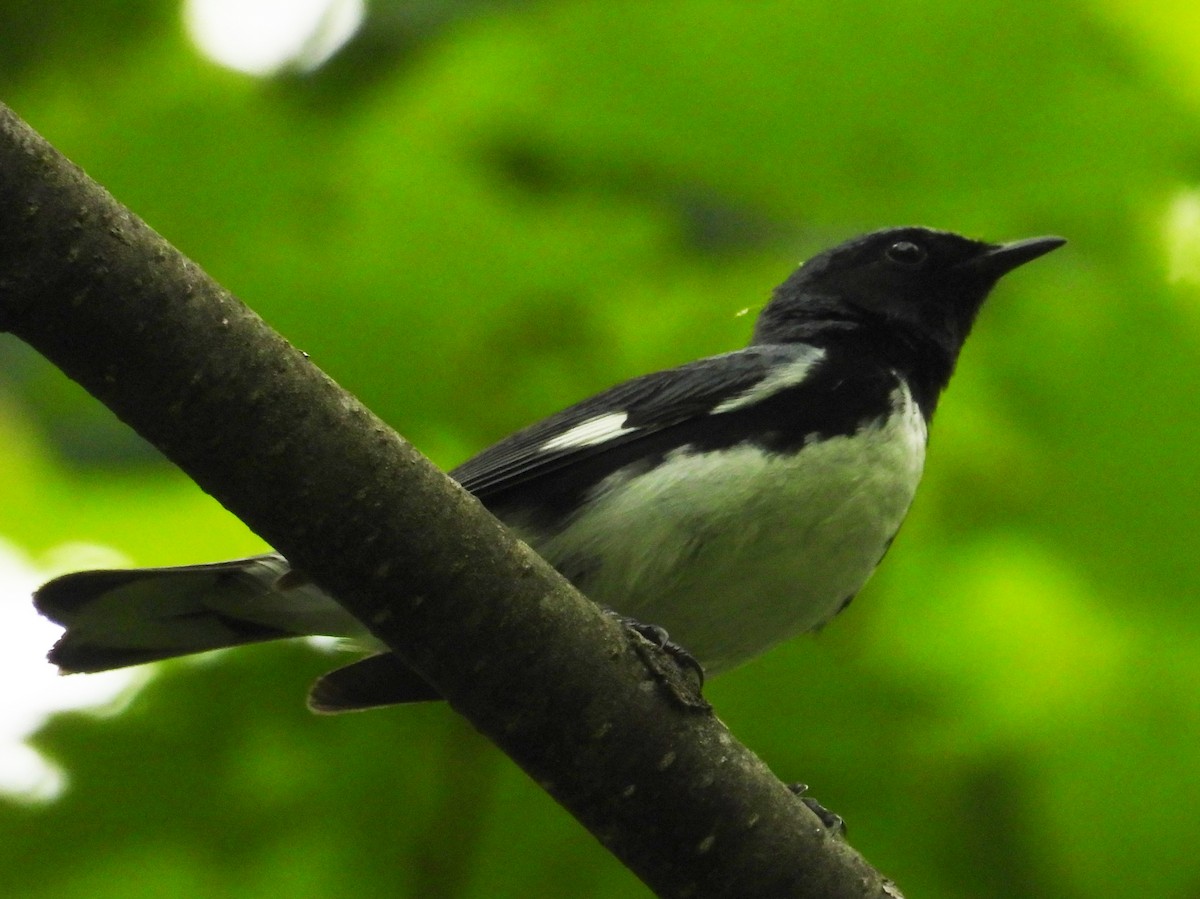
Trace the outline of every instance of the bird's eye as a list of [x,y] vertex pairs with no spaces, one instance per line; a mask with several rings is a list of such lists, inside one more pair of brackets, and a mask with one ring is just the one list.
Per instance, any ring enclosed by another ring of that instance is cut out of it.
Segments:
[[890,261],[899,265],[910,268],[918,266],[924,262],[927,256],[926,250],[921,246],[910,241],[899,241],[889,246],[885,252],[886,258]]

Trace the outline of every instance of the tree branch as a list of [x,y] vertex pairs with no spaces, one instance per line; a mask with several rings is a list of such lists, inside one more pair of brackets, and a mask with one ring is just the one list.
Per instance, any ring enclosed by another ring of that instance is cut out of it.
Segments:
[[0,326],[31,344],[149,440],[221,503],[335,596],[663,897],[880,897],[898,894],[847,845],[827,832],[812,813],[707,711],[682,702],[631,636],[504,529],[478,503],[258,318],[0,104]]

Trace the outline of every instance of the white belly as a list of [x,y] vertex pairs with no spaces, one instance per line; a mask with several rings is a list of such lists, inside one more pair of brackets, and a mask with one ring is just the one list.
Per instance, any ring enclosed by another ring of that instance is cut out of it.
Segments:
[[756,447],[742,446],[703,456],[677,450],[655,469],[632,480],[618,471],[598,491],[596,505],[553,538],[529,541],[552,564],[586,561],[577,585],[594,600],[642,622],[662,626],[712,673],[733,667],[781,641],[824,624],[865,584],[899,527],[909,507],[922,472],[927,432],[924,419],[906,387],[894,394],[894,414],[850,437],[836,437],[810,444],[796,456],[771,455]]

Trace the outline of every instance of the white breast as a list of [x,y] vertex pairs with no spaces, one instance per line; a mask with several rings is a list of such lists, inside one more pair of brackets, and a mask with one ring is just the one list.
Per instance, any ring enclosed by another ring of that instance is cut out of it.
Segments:
[[906,385],[894,391],[892,414],[848,437],[840,436],[808,444],[798,455],[773,455],[753,446],[740,446],[708,455],[677,451],[651,472],[632,478],[619,471],[600,486],[593,508],[551,539],[527,539],[551,564],[586,562],[578,584],[590,598],[644,623],[662,626],[712,673],[732,667],[794,635],[818,627],[832,617],[865,584],[906,515],[922,473],[927,433],[925,422]]

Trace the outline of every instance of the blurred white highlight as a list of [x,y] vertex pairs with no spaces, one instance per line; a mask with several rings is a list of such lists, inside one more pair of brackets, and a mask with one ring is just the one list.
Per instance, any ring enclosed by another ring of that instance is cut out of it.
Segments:
[[268,76],[284,70],[311,71],[326,61],[357,32],[365,16],[365,0],[185,0],[183,9],[184,25],[191,40],[204,55],[223,66],[255,76]]
[[1179,193],[1169,204],[1164,224],[1164,235],[1167,252],[1168,276],[1171,282],[1187,282],[1200,285],[1200,190],[1187,190]]
[[98,547],[75,545],[61,547],[39,568],[12,546],[0,540],[0,680],[5,686],[0,692],[0,793],[18,801],[41,802],[54,800],[66,786],[66,775],[27,743],[49,716],[59,711],[90,709],[99,712],[116,711],[133,694],[133,688],[147,680],[145,670],[62,677],[44,656],[62,630],[36,613],[31,600],[32,592],[48,578],[68,570],[125,564],[118,554]]

